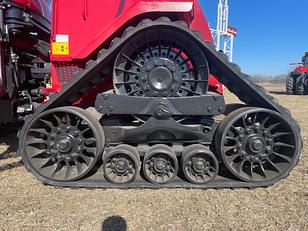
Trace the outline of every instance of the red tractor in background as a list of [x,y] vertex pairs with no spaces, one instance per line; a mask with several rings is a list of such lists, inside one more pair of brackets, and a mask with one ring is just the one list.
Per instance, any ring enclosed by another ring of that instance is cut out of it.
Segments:
[[[18,9],[23,17],[22,25],[30,25],[17,30],[4,30],[13,39],[15,34],[30,49],[25,49],[12,42],[4,42],[4,65],[12,65],[9,69],[14,75],[3,75],[3,99],[13,107],[9,111],[16,117],[23,118],[24,123],[19,133],[19,152],[26,168],[44,183],[57,186],[122,188],[143,187],[155,188],[166,187],[207,188],[268,186],[286,177],[297,164],[302,147],[300,128],[288,111],[280,105],[260,87],[254,84],[247,75],[243,74],[238,66],[227,61],[226,56],[215,49],[207,22],[197,0],[55,0],[51,2],[45,1],[3,1],[3,15],[8,15],[11,9]],[[37,15],[49,17],[41,10],[46,2],[51,8],[50,55],[48,55],[48,26],[44,32],[32,21]],[[222,93],[221,83],[242,100],[243,105],[226,105]],[[8,27],[10,17],[4,17],[4,28]],[[23,54],[30,54],[31,58],[22,60]],[[18,56],[17,62],[11,58]]]
[[297,67],[288,75],[286,83],[286,90],[288,94],[293,95],[307,95],[308,93],[308,52],[306,52],[302,59],[302,63],[296,63],[302,65]]

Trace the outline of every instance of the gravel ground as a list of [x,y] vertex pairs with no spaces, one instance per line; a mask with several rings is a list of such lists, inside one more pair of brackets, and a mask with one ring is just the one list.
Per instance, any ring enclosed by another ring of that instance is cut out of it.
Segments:
[[[308,96],[287,96],[283,94],[283,86],[275,85],[267,85],[266,87],[281,103],[289,108],[302,127],[302,134],[306,144],[299,164],[289,178],[280,182],[273,187],[250,190],[245,189],[203,190],[170,189],[154,190],[106,190],[98,189],[94,190],[80,189],[75,190],[56,188],[42,185],[24,169],[16,152],[17,141],[13,134],[1,128],[0,165],[0,230],[137,230],[240,230],[308,230],[308,148],[307,144],[308,138]],[[235,97],[227,93],[227,101],[232,102],[236,101]]]

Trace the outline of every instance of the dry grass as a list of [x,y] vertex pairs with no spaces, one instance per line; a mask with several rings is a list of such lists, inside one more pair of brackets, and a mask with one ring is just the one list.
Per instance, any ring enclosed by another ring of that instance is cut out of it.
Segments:
[[[278,98],[280,102],[291,110],[295,118],[300,122],[304,139],[306,145],[302,154],[301,160],[298,166],[288,179],[282,181],[270,188],[261,188],[253,190],[242,189],[206,190],[167,189],[157,190],[104,190],[100,189],[94,190],[80,189],[76,190],[56,188],[42,185],[21,166],[20,159],[14,152],[16,142],[13,135],[8,135],[4,130],[1,137],[3,141],[9,142],[10,146],[3,144],[0,150],[0,230],[125,230],[125,226],[129,230],[251,230],[308,230],[308,148],[307,144],[308,134],[308,96],[287,96],[282,94],[283,86],[266,85],[267,89]],[[228,102],[237,100],[228,93],[227,98]]]

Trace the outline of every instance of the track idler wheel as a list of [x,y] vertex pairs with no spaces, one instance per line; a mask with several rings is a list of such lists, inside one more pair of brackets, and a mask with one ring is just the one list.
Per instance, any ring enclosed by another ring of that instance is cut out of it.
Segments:
[[176,155],[170,147],[166,145],[154,145],[149,149],[144,158],[143,165],[143,172],[146,179],[152,183],[157,184],[163,184],[169,182],[176,177],[178,170],[178,163]]
[[50,180],[57,181],[74,181],[82,178],[88,174],[95,166],[101,155],[104,145],[104,131],[98,121],[94,119],[90,113],[85,110],[75,107],[61,107],[45,111],[29,123],[25,129],[20,140],[21,144],[24,148],[21,154],[26,167],[37,176]]
[[223,161],[228,170],[241,180],[249,182],[269,182],[287,176],[297,163],[299,156],[298,148],[299,138],[294,129],[292,124],[278,113],[267,109],[259,108],[241,108],[231,113],[221,122],[216,135],[216,148],[220,154]]
[[195,184],[204,184],[209,182],[215,178],[218,173],[219,167],[217,159],[213,153],[207,148],[202,145],[196,144],[188,147],[185,151],[182,156],[182,166],[183,172],[187,180]]
[[103,168],[105,177],[109,182],[119,184],[126,184],[131,182],[135,180],[137,174],[140,170],[140,162],[139,155],[135,147],[123,144],[116,147],[109,152],[103,159]]

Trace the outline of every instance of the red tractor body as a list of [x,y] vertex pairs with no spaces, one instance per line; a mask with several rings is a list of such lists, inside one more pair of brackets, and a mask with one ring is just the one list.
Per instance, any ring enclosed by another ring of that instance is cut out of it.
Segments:
[[[188,23],[191,29],[200,31],[204,40],[212,42],[212,36],[207,22],[197,0],[159,0],[155,1],[149,0],[118,0],[90,1],[86,0],[84,1],[54,1],[53,9],[55,9],[55,14],[52,20],[51,40],[52,44],[52,51],[51,55],[52,67],[52,88],[46,89],[47,92],[60,91],[62,83],[73,78],[74,71],[84,67],[85,62],[92,58],[102,46],[110,43],[110,38],[121,35],[127,24],[133,23],[149,17],[156,18],[168,14],[168,16],[176,20],[182,20]],[[216,91],[222,94],[222,86],[213,75],[210,79],[210,87]]]
[[308,73],[308,66],[299,66],[295,68],[295,71],[299,73]]

